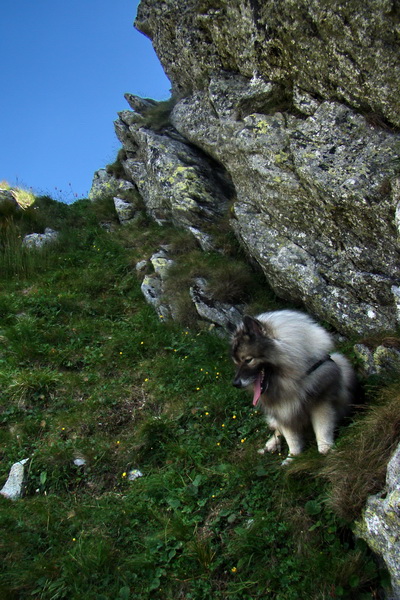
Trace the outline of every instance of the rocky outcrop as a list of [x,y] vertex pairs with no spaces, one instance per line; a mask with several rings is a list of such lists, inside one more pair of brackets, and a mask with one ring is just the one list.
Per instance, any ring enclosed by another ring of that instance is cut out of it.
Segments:
[[173,99],[165,104],[125,94],[131,110],[121,111],[114,127],[125,151],[121,162],[126,180],[140,192],[145,209],[159,224],[171,222],[192,232],[205,250],[216,247],[209,224],[228,221],[252,261],[257,261],[277,295],[303,307],[347,336],[392,331],[400,324],[400,135],[396,127],[400,126],[400,70],[398,33],[400,14],[392,1],[332,3],[286,1],[278,6],[271,0],[262,3],[257,0],[166,0],[161,4],[153,0],[141,0],[135,26],[150,37],[172,85]]
[[392,587],[392,592],[388,597],[392,600],[398,600],[400,596],[400,547],[399,543],[400,531],[400,446],[398,446],[388,465],[386,487],[381,494],[371,496],[367,502],[362,521],[358,522],[356,531],[359,536],[363,538],[376,553],[383,557],[391,577]]
[[[360,115],[339,103],[323,102],[307,119],[279,112],[269,115],[254,112],[238,121],[236,117],[243,98],[243,84],[229,87],[228,80],[236,81],[236,76],[212,78],[208,92],[198,92],[176,104],[171,121],[189,139],[220,161],[232,175],[237,197],[233,210],[232,226],[250,255],[260,264],[269,282],[279,296],[304,305],[314,314],[331,323],[341,332],[350,333],[394,329],[397,318],[397,286],[400,275],[398,232],[394,227],[393,214],[399,200],[397,179],[400,142],[399,135],[374,128]],[[227,108],[226,89],[232,93]]]
[[187,96],[193,91],[207,89],[212,73],[225,71],[237,73],[250,80],[254,76],[279,84],[290,96],[294,88],[300,88],[320,99],[338,101],[354,108],[381,115],[395,125],[400,126],[399,99],[400,95],[399,27],[400,13],[397,3],[392,0],[373,1],[321,2],[317,0],[286,0],[280,3],[270,0],[167,0],[161,3],[156,0],[141,0],[138,10],[135,26],[150,38],[175,91]]
[[89,199],[93,201],[100,197],[107,195],[112,196],[116,196],[122,192],[134,189],[133,183],[124,179],[119,179],[108,173],[106,169],[101,169],[94,173],[94,176],[89,194]]
[[172,128],[167,128],[161,131],[154,131],[150,126],[144,127],[141,121],[136,121],[128,111],[122,111],[116,124],[116,132],[126,151],[127,157],[122,163],[127,177],[134,182],[144,201],[147,211],[154,220],[160,224],[170,222],[187,229],[192,228],[200,230],[225,214],[232,191],[230,181],[220,166],[209,156],[203,154],[189,143]]

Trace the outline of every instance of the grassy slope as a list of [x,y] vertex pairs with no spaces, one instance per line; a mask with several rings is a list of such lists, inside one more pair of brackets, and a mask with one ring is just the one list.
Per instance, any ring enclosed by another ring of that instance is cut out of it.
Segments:
[[[25,497],[15,503],[0,497],[0,596],[3,600],[28,598],[81,600],[152,599],[265,599],[284,600],[336,598],[375,598],[379,580],[377,568],[364,544],[354,541],[347,525],[328,508],[326,483],[314,476],[322,462],[310,449],[304,469],[283,474],[278,456],[261,457],[255,450],[265,442],[266,431],[260,415],[252,409],[250,399],[231,387],[232,368],[226,342],[209,333],[161,322],[143,301],[134,265],[156,234],[131,227],[110,235],[97,225],[97,217],[104,217],[104,207],[81,203],[67,207],[41,199],[39,214],[27,214],[14,230],[3,222],[3,239],[13,240],[12,252],[3,245],[0,298],[0,481],[4,481],[13,462],[30,456]],[[21,251],[15,232],[39,223],[64,230],[59,245],[29,256]],[[128,475],[137,468],[144,476],[130,482]],[[76,467],[72,461],[83,457],[86,466]]]

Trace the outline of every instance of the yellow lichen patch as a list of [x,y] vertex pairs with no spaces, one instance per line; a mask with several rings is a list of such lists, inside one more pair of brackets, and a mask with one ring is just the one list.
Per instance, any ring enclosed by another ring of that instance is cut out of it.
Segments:
[[261,134],[265,134],[269,132],[270,126],[268,122],[264,120],[260,120],[255,126],[255,129],[256,133]]

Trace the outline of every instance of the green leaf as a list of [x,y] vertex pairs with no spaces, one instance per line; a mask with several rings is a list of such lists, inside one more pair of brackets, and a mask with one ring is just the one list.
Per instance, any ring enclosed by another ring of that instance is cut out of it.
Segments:
[[202,476],[199,474],[198,474],[193,481],[192,485],[196,487],[200,487],[199,486],[202,480]]
[[130,596],[130,588],[127,586],[123,586],[119,591],[119,598],[121,598],[123,600],[129,600]]
[[311,516],[319,514],[321,512],[322,508],[321,504],[317,501],[315,500],[311,500],[306,503],[304,508],[305,508],[306,513]]

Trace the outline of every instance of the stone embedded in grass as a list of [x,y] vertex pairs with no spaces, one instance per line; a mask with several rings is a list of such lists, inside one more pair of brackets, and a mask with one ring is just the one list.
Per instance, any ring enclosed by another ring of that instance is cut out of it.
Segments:
[[0,489],[0,494],[7,498],[12,500],[16,500],[20,498],[22,494],[22,490],[24,475],[24,466],[30,459],[25,459],[13,464],[10,470],[8,478],[5,484],[1,490]]
[[46,228],[44,234],[34,233],[25,236],[23,240],[23,245],[29,248],[40,248],[47,243],[56,241],[58,237],[59,233],[51,228]]
[[132,470],[128,473],[128,477],[127,477],[129,481],[133,481],[138,478],[143,476],[143,474],[140,470],[136,469],[133,470]]

